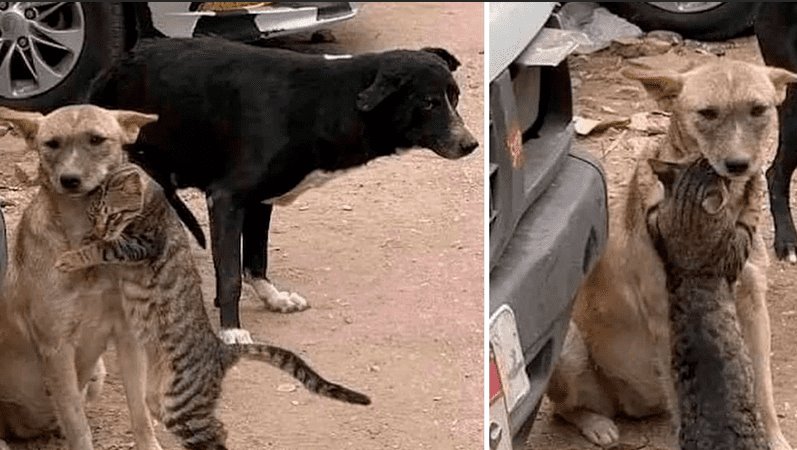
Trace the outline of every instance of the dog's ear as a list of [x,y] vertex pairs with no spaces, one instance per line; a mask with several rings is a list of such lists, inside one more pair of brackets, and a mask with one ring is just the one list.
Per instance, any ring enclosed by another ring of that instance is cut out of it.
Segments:
[[158,120],[158,115],[154,114],[147,114],[131,111],[118,110],[113,112],[122,130],[123,136],[122,136],[124,144],[131,144],[135,142],[142,127]]
[[683,169],[683,166],[679,164],[651,158],[647,160],[653,172],[662,184],[664,187],[666,196],[670,195],[673,185],[678,176]]
[[18,134],[25,139],[29,141],[33,140],[37,134],[43,114],[33,112],[19,111],[3,107],[0,107],[0,122],[6,122],[11,124],[14,132]]
[[363,112],[370,112],[392,94],[398,91],[407,80],[407,76],[402,76],[400,71],[380,69],[373,83],[367,88],[359,93],[356,100],[356,105],[357,109]]
[[642,84],[649,96],[656,100],[659,105],[666,110],[670,109],[671,102],[679,95],[683,87],[683,76],[676,72],[668,70],[647,70],[635,68],[625,68],[620,73],[627,78],[638,81]]
[[797,75],[784,69],[775,67],[765,67],[768,76],[775,88],[776,92],[776,104],[781,104],[785,98],[788,84],[797,82]]
[[456,71],[457,68],[461,66],[460,62],[455,56],[445,49],[436,47],[425,47],[420,50],[431,53],[436,55],[445,61],[450,71],[452,72]]

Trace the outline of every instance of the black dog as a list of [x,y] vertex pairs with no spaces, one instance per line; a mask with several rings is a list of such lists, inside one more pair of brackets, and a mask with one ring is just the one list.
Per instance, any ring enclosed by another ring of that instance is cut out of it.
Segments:
[[222,336],[228,341],[249,341],[249,334],[240,328],[238,302],[240,297],[242,257],[244,274],[269,308],[287,311],[303,309],[307,303],[298,295],[279,292],[266,278],[268,230],[273,205],[292,201],[298,193],[329,178],[335,172],[365,164],[372,159],[414,147],[427,147],[444,158],[457,159],[470,153],[479,145],[456,112],[459,90],[452,73],[461,63],[445,49],[430,48],[417,51],[399,50],[341,58],[301,54],[285,50],[259,48],[217,39],[144,39],[125,59],[95,82],[91,102],[109,108],[126,109],[159,114],[159,121],[145,127],[130,152],[132,160],[142,165],[164,188],[186,224],[200,240],[201,229],[174,192],[181,187],[197,187],[206,193],[210,220],[211,246],[216,274],[216,303],[221,309]]
[[[792,263],[797,262],[797,238],[789,204],[791,177],[797,165],[797,87],[793,84],[788,87],[786,98],[779,108],[780,128],[780,139],[776,157],[766,173],[768,182],[771,210],[775,227],[774,245],[776,254],[779,259],[789,259]],[[797,3],[774,3],[762,2],[754,27],[764,61],[767,65],[776,66],[797,73]]]

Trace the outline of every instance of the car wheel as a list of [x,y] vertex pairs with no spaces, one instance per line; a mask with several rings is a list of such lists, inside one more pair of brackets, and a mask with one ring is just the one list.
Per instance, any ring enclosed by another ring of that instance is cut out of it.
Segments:
[[752,27],[758,8],[758,4],[748,2],[608,2],[603,5],[615,13],[646,30],[668,30],[677,32],[688,38],[703,40],[723,40],[738,36]]
[[124,50],[125,37],[122,7],[121,3],[58,2],[0,2],[0,104],[16,109],[46,112],[64,105],[83,101],[87,93],[91,80],[118,57]]

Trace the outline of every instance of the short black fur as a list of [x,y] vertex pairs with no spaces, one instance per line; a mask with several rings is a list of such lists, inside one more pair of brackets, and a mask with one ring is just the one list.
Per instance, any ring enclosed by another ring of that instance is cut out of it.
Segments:
[[208,199],[212,250],[216,272],[217,303],[221,308],[221,323],[223,328],[240,328],[238,308],[241,286],[241,238],[243,233],[243,269],[253,277],[266,278],[268,230],[272,206],[261,202],[287,194],[313,171],[336,171],[362,165],[377,157],[394,154],[397,150],[414,147],[427,147],[445,158],[454,159],[469,154],[479,145],[455,110],[460,92],[452,73],[461,63],[445,49],[400,50],[360,55],[345,59],[331,59],[284,50],[260,48],[213,38],[187,39],[144,39],[128,56],[93,82],[91,103],[108,108],[128,109],[160,115],[158,121],[143,128],[137,143],[129,149],[130,157],[160,183],[180,216],[201,244],[205,238],[197,221],[175,193],[178,188],[195,187],[204,191]]

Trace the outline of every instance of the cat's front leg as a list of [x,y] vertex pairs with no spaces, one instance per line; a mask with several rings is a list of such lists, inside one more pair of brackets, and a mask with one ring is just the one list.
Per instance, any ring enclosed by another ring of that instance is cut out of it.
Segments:
[[101,244],[96,242],[80,247],[75,250],[70,250],[62,253],[56,261],[55,266],[56,269],[63,272],[72,272],[88,268],[98,264],[102,262],[102,250],[100,247]]

